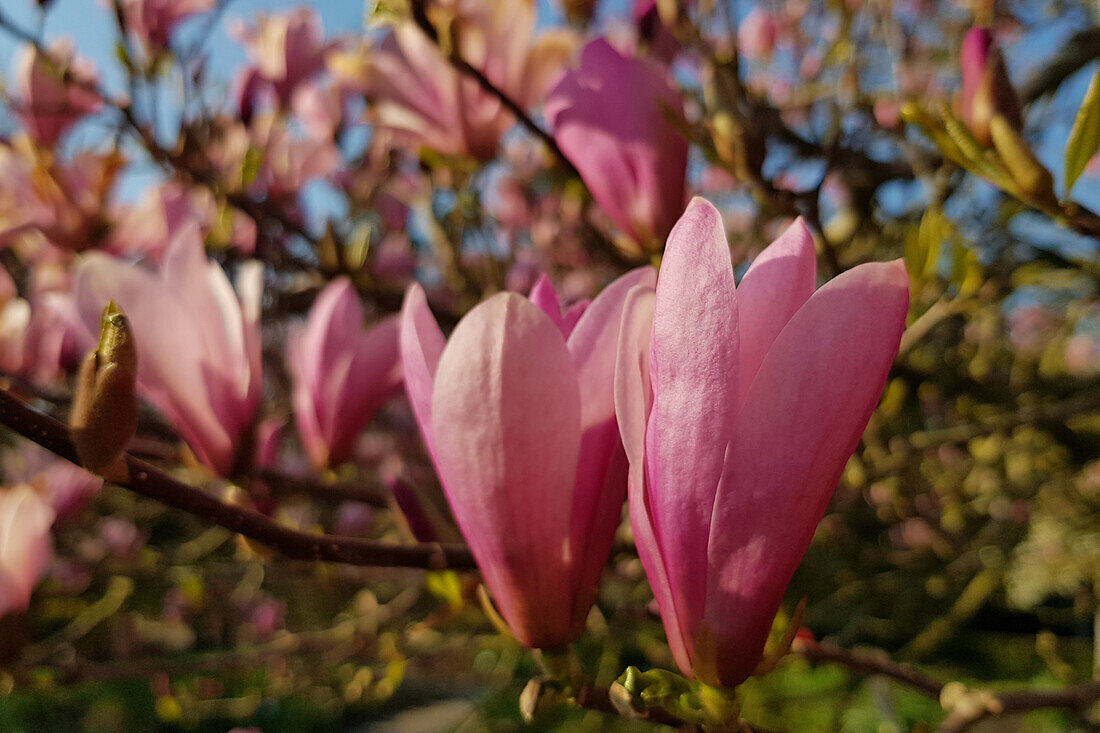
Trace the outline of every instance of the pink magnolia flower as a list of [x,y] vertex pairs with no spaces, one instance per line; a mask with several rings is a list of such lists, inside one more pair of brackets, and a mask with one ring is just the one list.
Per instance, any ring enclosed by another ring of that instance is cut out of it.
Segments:
[[[487,161],[495,155],[500,137],[514,122],[513,116],[497,99],[480,88],[476,81],[456,70],[430,39],[410,20],[396,24],[380,44],[334,55],[330,62],[334,74],[347,86],[362,91],[372,100],[377,126],[392,133],[396,144],[414,149],[426,147],[445,154],[464,155]],[[454,4],[456,45],[465,61],[482,71],[494,84],[525,108],[537,103],[570,54],[574,44],[573,35],[563,31],[547,32],[531,43],[536,16],[534,0],[460,0]]]
[[775,19],[771,13],[761,7],[754,7],[742,20],[738,28],[738,49],[748,60],[766,60],[770,58],[774,50],[778,34],[778,26]]
[[284,105],[289,103],[296,87],[322,70],[325,65],[325,57],[333,45],[325,43],[321,20],[314,9],[301,7],[287,13],[260,16],[253,27],[239,23],[231,27],[231,34],[243,44],[252,62],[244,73],[253,79],[243,85],[258,91],[260,87],[269,87]]
[[0,617],[14,611],[26,611],[34,587],[43,574],[52,558],[53,550],[50,528],[54,519],[54,512],[38,495],[33,488],[24,483],[11,488],[0,490]]
[[626,274],[606,288],[591,304],[578,304],[563,313],[556,293],[546,277],[537,282],[529,300],[515,293],[499,293],[474,308],[461,321],[447,342],[428,308],[423,290],[415,283],[408,291],[402,313],[401,348],[408,396],[452,510],[504,619],[521,642],[532,647],[559,647],[578,637],[593,601],[620,516],[625,487],[625,462],[615,423],[612,389],[615,349],[624,297],[634,285],[653,285],[655,272],[646,266]]
[[20,51],[16,61],[15,80],[18,114],[30,135],[42,145],[52,145],[81,117],[101,109],[102,101],[95,89],[96,79],[95,66],[89,61],[76,55],[71,41],[59,40],[52,43],[48,50],[55,63],[51,63],[34,46],[26,45]]
[[31,306],[25,299],[19,298],[15,284],[7,270],[0,265],[0,371],[9,374],[19,374],[23,372],[26,334],[31,322]]
[[582,52],[579,69],[566,72],[549,93],[544,109],[553,126],[555,140],[580,173],[599,206],[641,251],[658,251],[684,205],[688,144],[666,115],[683,116],[683,104],[664,67],[652,60],[624,57],[602,38],[590,42]]
[[29,441],[23,441],[13,450],[6,452],[0,462],[2,482],[28,485],[35,489],[55,513],[58,519],[70,517],[79,512],[102,486],[103,480],[80,467],[57,456]]
[[122,5],[127,29],[143,42],[150,51],[156,52],[166,48],[172,31],[179,22],[194,15],[213,10],[215,6],[215,0],[123,0]]
[[273,115],[257,119],[251,132],[252,145],[263,152],[262,162],[252,187],[262,189],[268,198],[296,200],[306,181],[331,175],[341,166],[341,156],[332,138],[303,137],[295,134],[286,123]]
[[108,300],[114,300],[128,316],[138,349],[138,391],[167,417],[203,464],[222,476],[232,476],[249,457],[243,454],[261,396],[261,362],[260,307],[263,271],[260,262],[248,261],[237,271],[238,296],[219,265],[207,261],[198,225],[189,222],[173,237],[159,270],[151,272],[100,252],[87,253],[77,265],[75,293],[87,329],[97,333],[101,310]]
[[191,220],[200,223],[203,233],[209,235],[218,234],[213,238],[233,245],[246,254],[251,254],[255,247],[256,231],[255,222],[243,212],[232,209],[227,224],[208,188],[190,188],[178,182],[168,181],[147,190],[138,202],[116,206],[111,213],[115,221],[108,232],[105,247],[109,252],[120,255],[140,255],[158,262],[162,259],[173,234]]
[[994,116],[1000,115],[1018,131],[1023,127],[1021,107],[1015,91],[1009,79],[1006,66],[990,29],[976,26],[969,30],[963,40],[960,52],[960,61],[962,76],[961,103],[960,114],[976,139],[983,145],[989,146],[991,140],[989,126]]
[[125,160],[117,153],[98,154],[88,151],[79,152],[70,160],[58,160],[50,153],[37,150],[24,136],[10,145],[0,143],[0,245],[9,243],[30,231],[37,231],[52,245],[64,250],[79,251],[95,246],[102,236],[105,225],[104,203]]
[[815,292],[815,254],[811,236],[800,219],[756,259],[735,291],[729,250],[718,211],[705,200],[694,199],[670,235],[656,290],[635,288],[624,310],[615,383],[616,410],[630,466],[629,503],[635,540],[662,615],[671,650],[681,670],[710,684],[737,685],[753,672],[789,580],[809,544],[844,467],[873,412],[898,347],[908,307],[908,282],[903,262],[865,264],[844,273]]
[[662,21],[657,8],[656,0],[635,0],[632,11],[633,18],[639,38],[645,43],[648,48],[650,55],[666,64],[671,64],[680,49],[679,43]]
[[307,453],[317,469],[336,465],[350,457],[358,433],[386,399],[401,386],[401,374],[398,350],[398,319],[394,315],[369,328],[365,328],[363,308],[355,288],[347,277],[341,277],[329,284],[318,296],[311,309],[305,326],[291,334],[287,342],[287,362],[294,380],[293,399],[296,424]]

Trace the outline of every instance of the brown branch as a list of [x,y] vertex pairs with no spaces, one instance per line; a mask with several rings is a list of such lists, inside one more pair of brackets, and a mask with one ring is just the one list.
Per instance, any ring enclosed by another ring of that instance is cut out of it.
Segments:
[[[129,476],[121,485],[134,492],[245,536],[274,549],[290,559],[334,562],[365,566],[468,570],[476,567],[468,549],[461,546],[426,543],[403,545],[329,535],[318,535],[292,530],[255,511],[226,503],[206,492],[183,483],[132,455],[124,454]],[[70,462],[80,465],[67,427],[62,423],[28,406],[5,390],[0,389],[0,423]]]
[[1059,54],[1038,70],[1020,86],[1019,93],[1022,103],[1029,104],[1056,90],[1064,80],[1095,60],[1100,57],[1100,27],[1092,27],[1077,33],[1061,44]]
[[257,471],[257,476],[274,495],[304,494],[316,499],[361,502],[377,508],[391,508],[392,493],[377,485],[339,481],[327,482],[310,475],[289,473],[275,469],[265,468]]
[[1100,682],[1093,681],[1057,689],[1043,690],[1022,690],[997,693],[982,691],[972,693],[985,697],[985,704],[956,706],[939,727],[939,733],[961,733],[984,719],[1012,713],[1020,713],[1043,709],[1084,710],[1100,700]]
[[840,664],[862,674],[887,677],[932,697],[938,698],[944,686],[911,667],[894,662],[883,651],[867,652],[855,652],[832,645],[805,639],[796,639],[791,648],[792,652],[801,655],[812,663],[828,662]]

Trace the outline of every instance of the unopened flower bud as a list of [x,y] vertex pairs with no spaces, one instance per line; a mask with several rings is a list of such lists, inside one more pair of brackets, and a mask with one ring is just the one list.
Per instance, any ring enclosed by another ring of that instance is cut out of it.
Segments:
[[974,27],[968,32],[963,41],[960,54],[962,81],[962,96],[960,114],[977,141],[988,148],[992,141],[990,127],[992,119],[999,114],[1016,132],[1023,128],[1021,108],[1015,91],[1011,84],[1004,61],[989,29],[982,27]]
[[1049,204],[1057,202],[1052,174],[1036,157],[1027,142],[1021,138],[1011,123],[998,114],[991,119],[989,128],[993,145],[1017,185],[1025,196],[1039,203]]
[[112,300],[105,308],[102,316],[100,338],[97,349],[86,356],[80,368],[70,422],[77,453],[84,467],[107,480],[124,481],[127,474],[123,453],[137,426],[137,403],[136,394],[137,356],[135,344],[126,317]]

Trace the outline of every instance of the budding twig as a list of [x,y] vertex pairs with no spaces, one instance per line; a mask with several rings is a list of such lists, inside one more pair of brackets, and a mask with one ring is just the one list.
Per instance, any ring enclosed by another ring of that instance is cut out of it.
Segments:
[[[120,485],[134,492],[228,529],[272,548],[291,559],[329,561],[363,566],[469,570],[476,567],[468,549],[461,546],[432,543],[402,545],[330,535],[316,535],[290,529],[255,511],[226,503],[206,492],[178,481],[145,461],[124,452],[123,456],[129,475]],[[68,428],[62,423],[30,407],[4,389],[0,389],[0,423],[59,456],[79,465],[79,460]]]

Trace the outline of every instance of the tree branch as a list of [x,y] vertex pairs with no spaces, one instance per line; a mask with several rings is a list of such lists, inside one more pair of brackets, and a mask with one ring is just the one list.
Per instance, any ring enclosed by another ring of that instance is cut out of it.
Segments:
[[882,651],[860,653],[807,639],[796,639],[790,650],[814,663],[829,662],[840,664],[854,671],[873,676],[884,676],[932,697],[938,698],[944,686],[911,667],[894,662]]
[[[401,545],[330,535],[318,535],[292,530],[255,511],[226,503],[206,492],[178,481],[150,464],[131,455],[124,455],[130,477],[120,485],[134,492],[240,534],[272,548],[291,559],[336,562],[364,566],[470,570],[476,567],[468,549],[462,546],[428,543]],[[5,390],[0,389],[0,423],[70,462],[80,465],[67,427],[60,422],[28,406]]]

